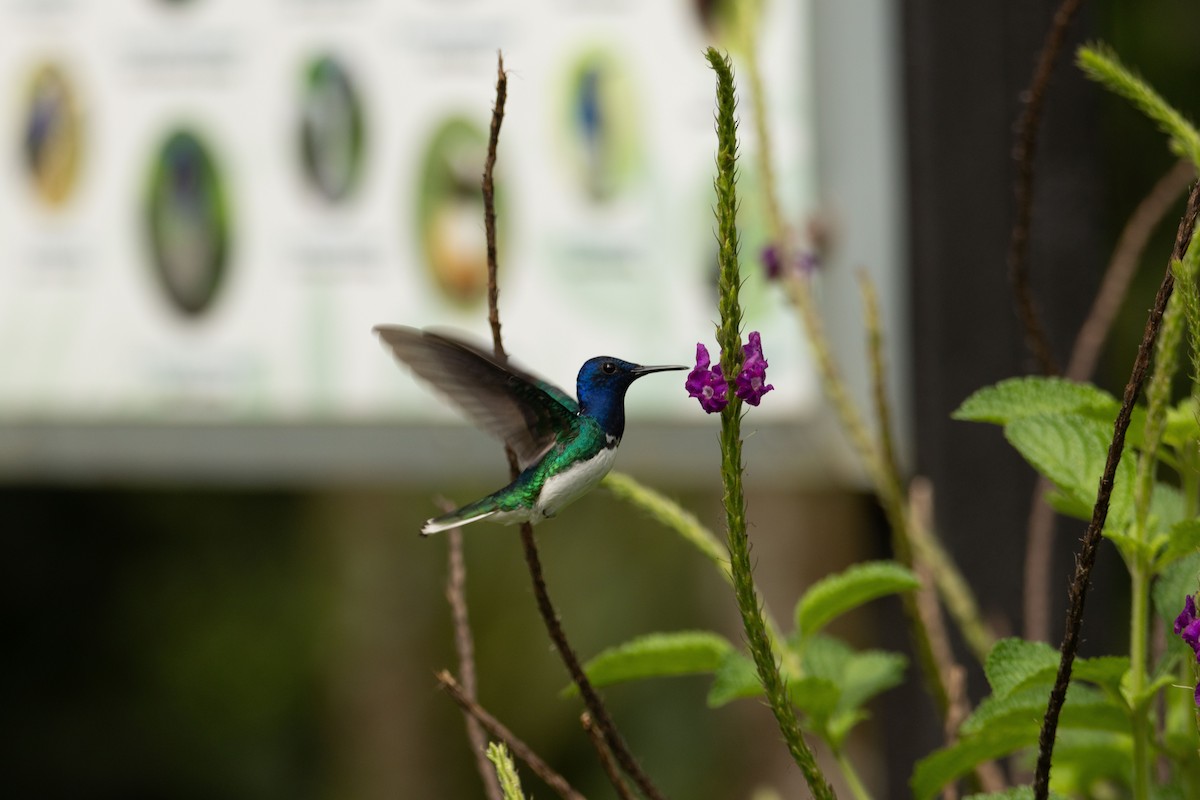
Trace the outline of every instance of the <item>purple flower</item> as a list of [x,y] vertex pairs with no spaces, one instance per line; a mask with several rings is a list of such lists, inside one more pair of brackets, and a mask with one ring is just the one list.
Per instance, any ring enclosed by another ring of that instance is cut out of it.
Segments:
[[762,249],[761,254],[761,259],[763,263],[767,279],[770,280],[776,280],[782,275],[782,265],[779,250],[774,244],[769,244]]
[[742,369],[735,380],[735,394],[749,404],[754,406],[758,406],[763,395],[774,389],[773,385],[765,384],[765,376],[768,363],[762,352],[760,334],[756,331],[749,334],[749,343],[743,347],[744,357]]
[[689,374],[685,386],[690,396],[698,399],[703,410],[707,413],[720,412],[728,403],[728,385],[719,364],[710,368],[710,356],[705,346],[698,342],[696,353],[696,366]]
[[1184,610],[1179,614],[1174,623],[1174,633],[1178,635],[1191,623],[1197,620],[1197,611],[1194,596],[1189,595],[1185,597],[1185,603]]
[[[1189,594],[1185,599],[1185,605],[1183,610],[1176,619],[1174,625],[1174,632],[1181,637],[1186,644],[1191,647],[1196,656],[1198,663],[1200,663],[1200,618],[1197,614],[1195,596]],[[1194,695],[1197,706],[1200,707],[1200,684],[1198,684]]]
[[[794,249],[789,253],[775,244],[769,244],[761,250],[760,257],[768,280],[773,281],[781,278],[794,276],[805,277],[811,276],[819,266],[819,259],[814,251],[806,249]],[[784,262],[784,255],[789,255],[788,264]]]

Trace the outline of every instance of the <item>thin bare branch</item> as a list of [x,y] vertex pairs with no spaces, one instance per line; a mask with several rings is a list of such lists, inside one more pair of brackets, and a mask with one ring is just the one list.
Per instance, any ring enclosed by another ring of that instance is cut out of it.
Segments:
[[617,793],[619,800],[636,800],[634,795],[624,781],[608,747],[605,742],[603,733],[595,724],[588,712],[583,712],[580,719],[582,727],[589,736],[600,758],[601,766]]
[[1052,71],[1063,44],[1069,24],[1081,4],[1081,0],[1064,0],[1057,10],[1039,56],[1030,87],[1023,96],[1024,103],[1018,122],[1014,155],[1017,165],[1017,177],[1015,185],[1016,217],[1011,235],[1008,259],[1009,276],[1016,302],[1018,314],[1025,332],[1026,341],[1043,374],[1057,374],[1059,370],[1035,304],[1029,284],[1029,235],[1032,213],[1034,170],[1038,131],[1047,88]]
[[[622,768],[638,786],[642,793],[652,800],[665,800],[626,745],[601,699],[586,677],[579,659],[568,641],[545,583],[539,552],[531,524],[527,522],[520,525],[521,540],[534,591],[536,603],[550,637],[596,724],[603,733],[603,739]],[[502,360],[506,357],[502,342],[498,305],[498,263],[496,245],[496,225],[493,174],[506,97],[506,75],[503,68],[502,54],[498,54],[498,77],[483,182],[488,270],[488,311],[495,355]],[[515,479],[519,472],[515,452],[506,447],[511,476]]]
[[[1060,650],[1060,662],[1039,738],[1039,752],[1034,782],[1035,800],[1046,800],[1048,795],[1050,768],[1058,721],[1065,698],[1077,649],[1090,576],[1109,507],[1116,474],[1133,408],[1146,376],[1151,354],[1174,283],[1172,271],[1169,264],[1146,324],[1145,331],[1125,391],[1121,407],[1114,423],[1114,431],[1091,520],[1084,535],[1077,561],[1076,572],[1070,590],[1064,637]],[[1171,262],[1182,258],[1191,240],[1200,208],[1200,182],[1190,192],[1188,206],[1180,223]]]
[[[1076,381],[1090,381],[1111,328],[1152,233],[1195,177],[1195,169],[1187,160],[1180,160],[1165,173],[1137,206],[1122,230],[1087,318],[1078,332],[1064,376]],[[1046,478],[1039,478],[1034,490],[1028,528],[1024,577],[1023,630],[1026,640],[1049,641],[1051,555],[1055,523],[1054,511],[1044,499],[1052,486]]]
[[561,797],[567,800],[584,800],[584,796],[570,786],[568,782],[548,765],[525,743],[474,700],[467,696],[461,684],[447,671],[443,670],[436,675],[440,686],[466,713],[476,720],[491,737],[503,742],[514,756],[524,762],[534,774]]
[[[464,694],[471,700],[477,700],[477,688],[473,638],[470,626],[465,590],[466,574],[461,528],[453,528],[448,533],[448,572],[445,594],[452,613],[455,646],[459,663],[459,673]],[[479,722],[469,714],[464,713],[467,735],[488,800],[503,800],[502,790],[496,773],[486,754],[487,741]],[[447,511],[453,511],[455,506],[447,501],[440,501],[440,505]]]

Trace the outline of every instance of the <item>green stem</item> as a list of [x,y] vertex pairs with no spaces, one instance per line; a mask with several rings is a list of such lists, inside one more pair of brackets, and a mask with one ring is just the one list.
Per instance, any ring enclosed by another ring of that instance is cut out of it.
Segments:
[[[1149,519],[1161,444],[1170,397],[1170,384],[1178,365],[1179,346],[1184,334],[1184,325],[1181,292],[1175,292],[1167,303],[1156,348],[1152,377],[1146,392],[1147,408],[1142,447],[1137,463],[1134,491],[1134,517],[1130,534],[1139,545],[1146,545],[1149,534]],[[1145,696],[1147,684],[1149,601],[1152,567],[1144,548],[1138,546],[1131,555],[1129,567],[1131,574],[1130,670],[1128,687],[1131,699],[1134,773],[1133,800],[1148,800],[1150,789],[1150,748],[1153,726],[1150,721],[1151,698]]]
[[852,763],[845,755],[843,751],[839,748],[835,754],[835,758],[852,795],[858,800],[871,800],[871,795],[854,768]]
[[1150,704],[1147,698],[1142,698],[1146,685],[1146,665],[1148,649],[1148,615],[1149,571],[1139,555],[1131,571],[1131,584],[1132,602],[1130,630],[1131,666],[1129,684],[1130,694],[1134,701],[1132,710],[1133,754],[1134,779],[1133,787],[1133,800],[1148,800],[1150,789],[1150,741],[1152,732],[1148,716]]
[[[874,440],[853,401],[835,363],[809,280],[791,275],[784,283],[789,298],[798,311],[822,378],[822,385],[848,436],[863,462],[880,498],[893,532],[893,544],[899,561],[911,566],[911,551],[917,546],[907,521],[909,515],[902,488],[903,482],[890,457],[883,451],[891,449]],[[753,46],[753,36],[748,33],[747,60],[752,99],[752,115],[759,137],[758,159],[771,238],[785,263],[791,263],[791,243],[778,199],[770,157],[770,140],[761,79]],[[970,588],[944,550],[938,548],[941,558],[930,562],[938,590],[976,657],[982,665],[994,641],[984,622]],[[949,706],[948,695],[928,643],[928,636],[909,596],[905,596],[905,607],[918,656],[927,685],[943,718]],[[931,532],[926,532],[925,543],[935,540]],[[923,551],[931,552],[934,545],[928,545]]]
[[[742,441],[740,435],[741,401],[735,396],[721,414],[721,468],[731,568],[734,579],[734,593],[741,615],[748,645],[767,699],[789,749],[815,798],[825,800],[836,797],[804,740],[797,717],[772,649],[754,582],[745,514],[745,499],[742,484]],[[705,54],[717,77],[717,176],[716,180],[719,256],[719,302],[720,322],[717,333],[723,371],[730,379],[739,373],[743,356],[740,337],[741,315],[738,293],[741,281],[738,260],[738,234],[736,226],[736,167],[737,147],[734,81],[729,59],[710,47]]]
[[[670,498],[646,486],[627,474],[613,471],[604,478],[603,485],[619,498],[638,508],[666,527],[672,529],[713,563],[729,585],[735,585],[726,547],[716,535],[692,514]],[[764,601],[762,611],[773,650],[789,673],[798,676],[802,671],[799,659],[794,651],[790,648],[779,626]]]

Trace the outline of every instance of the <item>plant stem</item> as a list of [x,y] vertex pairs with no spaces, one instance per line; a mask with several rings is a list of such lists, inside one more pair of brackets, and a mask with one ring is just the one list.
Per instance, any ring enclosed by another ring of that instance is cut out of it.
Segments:
[[[1060,650],[1060,662],[1039,737],[1039,750],[1034,781],[1035,800],[1044,800],[1048,797],[1050,772],[1059,716],[1065,699],[1078,646],[1084,608],[1092,569],[1109,508],[1115,475],[1122,453],[1126,434],[1133,408],[1144,381],[1152,348],[1156,340],[1163,315],[1174,286],[1172,270],[1169,265],[1146,323],[1144,333],[1114,426],[1114,431],[1091,520],[1084,535],[1071,588],[1063,641]],[[1186,209],[1178,229],[1171,262],[1180,260],[1190,244],[1200,209],[1200,183],[1191,190]]]
[[861,780],[851,761],[847,758],[844,752],[839,748],[835,753],[835,759],[851,793],[856,800],[871,800],[871,795]]
[[1131,596],[1130,651],[1131,665],[1129,681],[1129,691],[1134,700],[1132,711],[1133,757],[1133,800],[1148,800],[1150,791],[1150,740],[1152,733],[1148,718],[1149,702],[1142,697],[1146,686],[1146,664],[1148,649],[1148,618],[1149,570],[1139,554],[1131,571]]
[[[766,696],[789,749],[815,798],[826,800],[835,796],[803,738],[799,723],[772,649],[755,587],[745,515],[745,499],[742,484],[742,443],[740,435],[741,400],[734,397],[721,414],[722,477],[731,567],[734,578],[734,592],[753,659]],[[731,379],[739,373],[743,356],[740,335],[741,311],[738,296],[741,281],[738,260],[738,235],[736,227],[736,165],[737,147],[734,82],[730,60],[711,47],[705,53],[717,79],[717,212],[720,274],[719,283],[720,324],[717,331],[723,373]]]
[[[665,526],[676,531],[684,540],[691,544],[713,563],[730,586],[735,586],[726,546],[712,531],[701,523],[694,515],[666,496],[646,486],[627,474],[612,471],[603,479],[603,485],[619,498],[640,509]],[[797,654],[789,647],[782,632],[769,609],[763,600],[762,611],[773,650],[790,674],[800,675],[802,671]]]
[[439,685],[465,712],[478,721],[491,736],[507,745],[513,755],[525,762],[536,775],[559,795],[567,800],[583,800],[583,796],[574,789],[567,781],[540,758],[533,750],[475,701],[467,696],[461,686],[448,671],[443,670],[436,675]]
[[[572,679],[578,687],[585,704],[613,756],[645,796],[653,800],[664,800],[664,796],[651,781],[629,749],[598,694],[588,680],[576,653],[570,645],[545,583],[539,552],[531,523],[525,522],[520,525],[521,540],[537,606],[549,635]],[[484,173],[482,182],[487,245],[489,321],[496,357],[502,360],[506,358],[502,342],[498,305],[498,260],[497,255],[493,174],[500,130],[503,119],[507,79],[503,66],[502,54],[498,54],[498,77]],[[511,475],[515,479],[519,472],[516,456],[511,447],[505,447]],[[606,754],[597,754],[603,759]]]
[[1017,178],[1014,189],[1016,204],[1016,219],[1011,234],[1008,261],[1010,282],[1016,299],[1018,314],[1025,332],[1027,344],[1044,374],[1053,375],[1059,372],[1044,328],[1039,317],[1029,284],[1029,235],[1032,216],[1033,198],[1034,164],[1041,113],[1054,64],[1062,47],[1068,27],[1082,0],[1064,0],[1056,12],[1040,53],[1029,89],[1022,95],[1025,99],[1017,125],[1018,132],[1014,148],[1017,165]]

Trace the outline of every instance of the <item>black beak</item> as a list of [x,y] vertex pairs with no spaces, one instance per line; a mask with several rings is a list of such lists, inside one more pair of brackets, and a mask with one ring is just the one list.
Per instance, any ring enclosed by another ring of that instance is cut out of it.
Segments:
[[637,366],[632,371],[635,377],[639,377],[648,374],[656,372],[685,370],[689,367],[678,365],[658,365],[654,366]]

